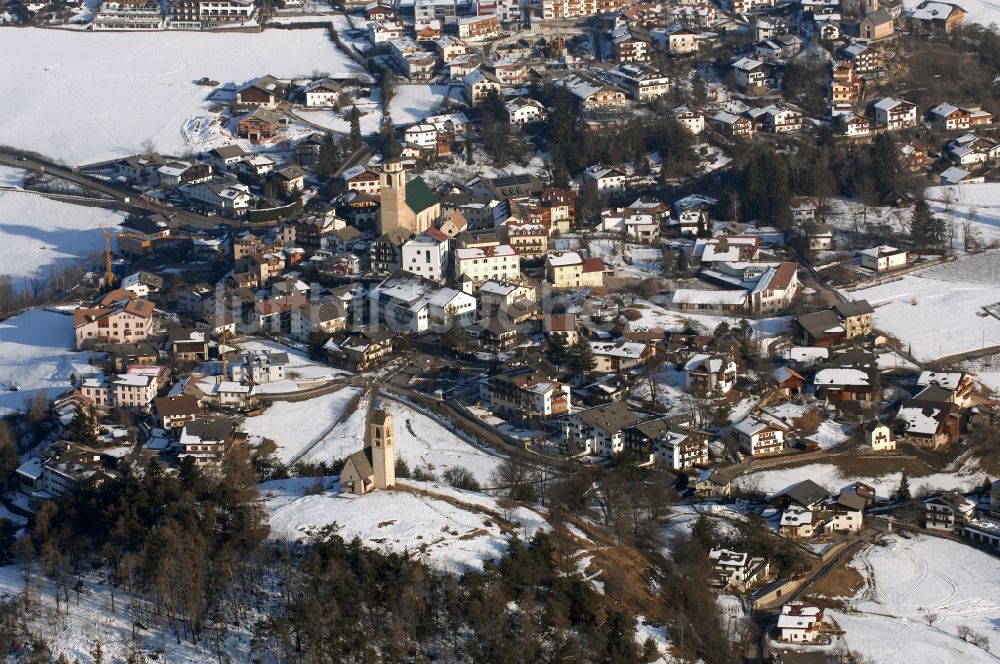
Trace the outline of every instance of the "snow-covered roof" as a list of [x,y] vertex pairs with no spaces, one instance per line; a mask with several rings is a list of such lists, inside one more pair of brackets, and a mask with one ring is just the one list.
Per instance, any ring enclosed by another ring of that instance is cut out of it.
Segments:
[[825,368],[816,373],[814,381],[817,386],[823,385],[844,386],[861,386],[866,387],[870,385],[868,373],[859,369],[847,368]]
[[951,4],[939,2],[924,2],[914,9],[910,11],[910,18],[917,20],[943,20],[949,17],[954,10],[955,6]]
[[743,70],[751,71],[764,65],[764,63],[753,58],[743,57],[733,63],[732,67]]
[[590,342],[591,348],[594,354],[604,356],[619,357],[635,359],[640,358],[646,347],[645,344],[634,342],[619,342],[615,343],[601,342]]
[[694,289],[678,289],[673,293],[672,302],[679,304],[733,305],[741,305],[745,303],[747,295],[746,290],[716,290]]
[[554,252],[546,255],[546,261],[553,267],[564,267],[583,263],[583,259],[579,253],[574,251],[567,251],[565,252]]
[[934,385],[950,391],[955,391],[959,386],[965,374],[961,372],[941,372],[923,371],[917,381],[918,385],[923,386]]
[[[780,523],[781,526],[791,526],[795,527],[810,524],[813,519],[813,515],[812,511],[806,510],[800,507],[792,506],[783,511]],[[781,617],[794,618],[791,616],[783,616]],[[811,619],[805,625],[811,624]],[[779,626],[781,626],[780,621],[779,617]],[[795,618],[802,618],[796,616]]]
[[897,417],[905,422],[907,433],[913,433],[925,435],[934,435],[938,430],[940,424],[937,418],[942,414],[942,410],[936,407],[923,405],[914,405],[901,407]]

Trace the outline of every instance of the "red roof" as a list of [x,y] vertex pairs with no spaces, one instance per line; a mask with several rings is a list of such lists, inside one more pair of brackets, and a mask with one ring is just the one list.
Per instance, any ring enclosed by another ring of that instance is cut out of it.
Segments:
[[583,260],[582,267],[582,272],[603,272],[605,268],[603,260],[599,257],[591,257]]

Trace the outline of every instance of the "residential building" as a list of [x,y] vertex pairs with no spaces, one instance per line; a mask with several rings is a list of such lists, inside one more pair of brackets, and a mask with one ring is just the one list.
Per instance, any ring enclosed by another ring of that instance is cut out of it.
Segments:
[[572,413],[564,422],[563,431],[569,453],[584,452],[589,455],[609,457],[624,451],[625,430],[637,425],[647,418],[640,413],[630,410],[624,402],[614,402],[607,404]]
[[742,452],[747,455],[755,457],[781,453],[784,448],[784,437],[787,430],[785,427],[767,419],[750,416],[737,423],[732,429],[733,434]]
[[625,448],[638,454],[640,458],[672,470],[686,470],[698,465],[706,464],[709,460],[709,437],[707,433],[672,423],[673,418],[662,418],[636,424],[624,430],[624,444]]
[[735,361],[728,356],[699,353],[694,355],[685,363],[684,368],[686,376],[686,388],[689,392],[702,394],[708,396],[718,393],[726,394],[735,386],[737,375],[737,366]]
[[628,92],[633,99],[639,101],[646,101],[660,97],[670,91],[670,79],[654,68],[646,64],[635,63],[621,64],[607,71],[607,75],[614,84]]
[[908,254],[907,250],[887,245],[881,245],[873,248],[863,250],[859,252],[861,260],[861,267],[872,270],[877,273],[887,272],[905,267],[908,263]]
[[179,444],[178,461],[182,463],[187,459],[191,460],[195,466],[204,472],[220,472],[225,457],[233,438],[233,423],[229,420],[219,420],[197,419],[185,424],[180,435]]
[[653,357],[656,349],[651,345],[643,343],[619,340],[614,342],[596,341],[589,342],[595,362],[594,367],[594,372],[607,373],[625,371],[641,365]]
[[530,124],[544,120],[547,114],[544,105],[534,99],[523,97],[515,97],[505,103],[505,108],[511,125],[519,125]]
[[815,643],[819,641],[824,619],[824,609],[814,605],[799,601],[795,601],[782,606],[781,613],[778,617],[777,626],[782,641],[796,643]]
[[712,566],[711,580],[713,585],[724,589],[733,588],[742,592],[767,578],[769,571],[769,564],[765,558],[759,557],[751,557],[747,552],[740,552],[722,548],[712,548],[709,553],[709,560]]
[[584,258],[580,253],[573,251],[565,252],[551,252],[545,255],[546,279],[556,288],[582,288],[603,286],[605,266],[601,258]]
[[75,310],[73,320],[76,348],[81,349],[96,342],[133,343],[143,341],[152,333],[154,306],[152,302],[136,298],[127,290],[113,291],[102,298],[96,307],[80,307]]
[[403,243],[401,250],[401,268],[405,271],[439,283],[443,282],[447,276],[451,255],[449,237],[436,228],[431,227]]
[[932,0],[926,0],[913,9],[909,11],[906,17],[911,28],[918,31],[930,33],[948,34],[962,25],[967,12],[959,5]]
[[874,121],[878,124],[883,126],[890,131],[916,126],[918,121],[917,110],[916,106],[910,102],[888,98],[884,98],[873,105]]
[[517,366],[500,372],[491,378],[489,384],[489,408],[499,416],[518,422],[527,422],[536,423],[572,413],[569,386],[529,366]]
[[895,27],[893,18],[886,8],[881,8],[867,14],[860,20],[860,38],[864,40],[871,41],[879,40],[893,37],[895,32]]
[[735,75],[735,82],[738,88],[743,92],[751,95],[760,94],[766,91],[768,87],[769,67],[764,62],[743,56],[731,65]]
[[957,491],[952,490],[938,496],[931,497],[924,501],[924,526],[930,530],[941,530],[949,532],[957,532],[968,522],[972,519],[975,513],[975,503]]
[[607,167],[599,165],[595,165],[588,168],[584,171],[584,184],[588,183],[593,185],[598,193],[606,193],[620,191],[624,191],[626,180],[625,173],[615,168]]
[[455,278],[460,284],[463,291],[470,294],[475,293],[484,282],[491,281],[501,282],[517,279],[520,275],[520,257],[515,249],[509,245],[500,245],[495,247],[483,248],[459,248],[455,250]]
[[942,128],[949,131],[954,130],[965,130],[976,126],[987,125],[993,123],[993,115],[979,107],[962,107],[947,103],[942,103],[935,106],[928,111],[928,119]]

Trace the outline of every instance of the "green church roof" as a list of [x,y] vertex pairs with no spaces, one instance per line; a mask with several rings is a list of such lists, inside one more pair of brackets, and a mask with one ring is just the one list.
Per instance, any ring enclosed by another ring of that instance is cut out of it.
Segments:
[[423,179],[418,176],[405,184],[405,195],[406,203],[410,208],[414,214],[418,214],[439,202],[439,196],[431,190]]

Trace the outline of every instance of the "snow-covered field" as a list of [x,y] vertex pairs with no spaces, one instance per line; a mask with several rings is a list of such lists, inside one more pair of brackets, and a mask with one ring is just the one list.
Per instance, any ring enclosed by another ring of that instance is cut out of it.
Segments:
[[[205,125],[215,121],[205,101],[212,89],[195,85],[194,81],[206,76],[219,82],[238,84],[266,73],[285,78],[309,76],[314,72],[339,73],[361,72],[360,67],[334,46],[324,30],[269,30],[262,33],[203,33],[176,31],[149,33],[88,33],[35,29],[7,29],[0,40],[0,89],[9,92],[0,97],[0,144],[31,150],[76,165],[116,158],[133,153],[148,138],[164,153],[180,153],[188,147],[181,128],[200,118]],[[30,90],[31,94],[13,93]]]
[[[962,257],[954,262],[902,276],[889,282],[847,293],[852,299],[869,301],[875,309],[875,327],[894,336],[920,360],[929,360],[1000,344],[1000,320],[983,312],[982,307],[1000,302],[1000,288],[982,282],[965,280],[967,271],[978,270],[981,261],[996,259],[1000,268],[1000,252]],[[999,269],[993,276],[1000,275]]]
[[[952,215],[955,236],[954,241],[954,248],[960,251],[963,247],[963,224],[968,219],[978,242],[984,247],[1000,241],[1000,183],[982,183],[957,186],[938,186],[926,188],[925,195],[932,210],[946,218]],[[992,4],[997,15],[1000,20],[1000,4]]]
[[[404,491],[377,491],[361,496],[340,493],[335,480],[327,479],[328,488],[321,493],[304,495],[317,482],[316,478],[271,481],[260,486],[270,518],[273,538],[303,540],[317,535],[324,527],[335,524],[340,535],[348,540],[359,537],[365,544],[399,552],[407,551],[424,555],[437,567],[460,572],[470,569],[481,569],[483,561],[501,557],[507,551],[507,542],[512,533],[505,531],[498,522],[497,516],[511,523],[520,538],[530,538],[540,528],[549,528],[544,519],[533,511],[523,507],[508,510],[487,496],[432,483],[425,488],[448,499]],[[424,490],[425,483],[400,480],[399,485]]]
[[[15,288],[19,290],[23,283],[23,278],[35,274],[44,278],[49,277],[49,267],[65,261],[82,258],[103,250],[104,242],[100,227],[116,227],[123,219],[122,214],[101,208],[80,206],[51,200],[36,193],[6,190],[0,192],[0,274],[10,275],[15,283]],[[5,174],[0,174],[1,180],[12,181],[18,177],[12,168]]]
[[97,373],[97,369],[88,364],[91,352],[73,352],[74,336],[71,316],[35,309],[0,322],[0,415],[24,408],[25,403],[42,391],[50,398],[69,388],[71,375],[84,376]]
[[[856,476],[843,474],[836,465],[824,463],[817,463],[788,468],[755,472],[736,481],[739,483],[759,483],[759,489],[769,494],[777,492],[795,483],[810,479],[816,482],[831,492],[835,492],[856,482],[860,481],[873,487],[879,496],[887,497],[898,488],[902,472],[891,472],[876,476]],[[939,473],[922,476],[909,476],[909,485],[915,492],[925,485],[944,490],[956,489],[969,490],[983,483],[984,475],[976,459],[971,459],[954,473]]]
[[[299,402],[276,402],[258,416],[247,418],[240,427],[252,435],[273,440],[277,446],[276,457],[286,464],[306,449],[308,445],[328,431],[341,419],[349,415],[345,410],[361,392],[360,388],[348,387],[330,394]],[[345,440],[345,446],[352,451],[361,448],[363,440],[362,430],[359,426],[356,440]],[[364,410],[359,408],[362,427],[364,420]]]
[[[850,564],[865,577],[865,585],[851,603],[858,613],[834,612],[834,617],[846,631],[846,645],[881,664],[908,664],[912,662],[933,662],[941,664],[959,664],[993,661],[997,659],[956,636],[958,627],[964,625],[990,639],[991,651],[996,652],[1000,645],[997,622],[1000,617],[1000,560],[964,544],[927,536],[903,537],[892,535],[886,539],[886,545],[869,547]],[[937,619],[930,627],[924,618],[929,614],[936,614]]]
[[[331,462],[348,456],[363,446],[367,401],[372,395],[366,395],[353,410],[344,413],[344,409],[360,391],[355,388],[346,388],[330,395],[296,403],[278,403],[270,407],[263,415],[246,419],[242,426],[244,430],[273,440],[279,445],[278,456],[285,462],[322,435],[321,439],[302,459],[309,462]],[[379,405],[394,416],[396,454],[413,469],[420,468],[439,477],[446,469],[460,466],[469,470],[480,483],[487,484],[499,459],[467,442],[432,419],[399,402],[382,399]]]

